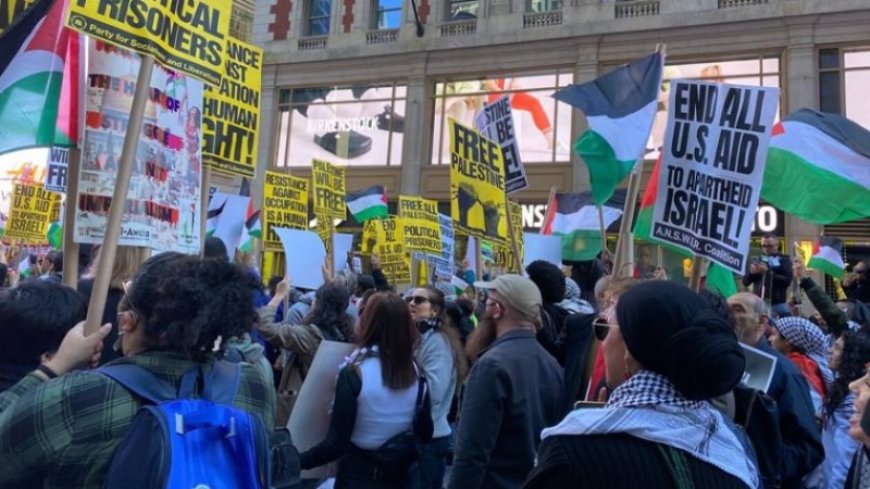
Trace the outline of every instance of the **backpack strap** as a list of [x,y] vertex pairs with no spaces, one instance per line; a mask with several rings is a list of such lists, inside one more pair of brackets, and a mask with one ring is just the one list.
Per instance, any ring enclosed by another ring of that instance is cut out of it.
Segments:
[[158,404],[177,398],[177,391],[173,385],[144,368],[131,363],[124,363],[100,367],[97,372],[110,378],[137,396],[153,404]]
[[210,387],[210,392],[208,392],[208,397],[204,397],[216,403],[221,404],[232,405],[237,395],[241,382],[241,365],[237,363],[233,363],[224,361],[214,361],[207,377],[206,387]]

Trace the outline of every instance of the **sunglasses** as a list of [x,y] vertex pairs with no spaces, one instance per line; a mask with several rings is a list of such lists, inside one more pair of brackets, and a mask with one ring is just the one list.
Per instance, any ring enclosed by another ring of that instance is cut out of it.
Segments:
[[420,296],[410,296],[405,298],[406,303],[410,304],[419,305],[430,302],[428,298]]
[[602,341],[606,338],[611,328],[618,328],[618,325],[610,324],[606,322],[603,318],[599,318],[593,321],[593,332],[597,340]]

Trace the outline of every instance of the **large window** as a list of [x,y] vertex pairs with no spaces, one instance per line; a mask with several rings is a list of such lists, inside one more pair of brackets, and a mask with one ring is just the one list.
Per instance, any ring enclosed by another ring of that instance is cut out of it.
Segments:
[[526,13],[541,13],[558,11],[562,10],[562,0],[526,0]]
[[455,21],[475,19],[478,16],[479,0],[449,0],[448,4],[447,19],[449,21]]
[[667,106],[671,79],[681,78],[690,79],[697,79],[742,85],[776,87],[780,87],[780,62],[778,57],[770,57],[760,56],[749,59],[726,61],[712,61],[701,63],[677,64],[668,64],[665,68],[663,84],[659,96],[658,110],[647,148],[645,159],[650,160],[657,159],[662,143],[667,122]]
[[449,164],[449,135],[447,129],[447,119],[451,118],[468,127],[475,127],[475,119],[481,112],[485,104],[493,102],[504,96],[510,97],[515,131],[522,163],[565,162],[570,160],[571,107],[550,97],[556,89],[569,85],[573,80],[573,75],[568,69],[547,74],[518,76],[506,75],[460,80],[446,80],[436,84],[436,102],[433,128],[432,164]]
[[402,0],[374,0],[376,11],[376,15],[373,24],[375,29],[398,29],[401,27],[402,13]]
[[328,36],[329,32],[331,11],[331,0],[310,0],[308,3],[306,34],[308,36]]
[[407,86],[388,85],[371,85],[345,87],[325,87],[290,89],[281,89],[279,97],[279,118],[275,167],[308,167],[314,157],[349,166],[368,166],[401,165],[401,159]]
[[870,129],[870,99],[867,95],[867,90],[870,85],[870,49],[846,49],[832,48],[819,50],[819,88],[820,107],[822,111],[841,114],[866,128]]

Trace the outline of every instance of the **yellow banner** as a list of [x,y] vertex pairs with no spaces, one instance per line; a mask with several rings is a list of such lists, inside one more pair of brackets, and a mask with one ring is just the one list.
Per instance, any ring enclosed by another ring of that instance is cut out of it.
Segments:
[[392,284],[405,283],[410,283],[411,279],[409,254],[405,248],[404,229],[400,218],[393,216],[387,219],[371,220],[374,225],[376,240],[375,253],[380,257],[382,270]]
[[332,218],[328,217],[316,217],[316,222],[315,231],[318,235],[323,243],[328,256],[332,253],[333,239],[333,235],[335,232],[335,226]]
[[230,38],[227,42],[226,76],[222,79],[219,87],[205,86],[203,105],[203,147],[202,154],[204,163],[219,171],[250,178],[254,177],[257,161],[260,120],[260,105],[263,53],[261,48]]
[[[0,37],[14,24],[36,3],[40,0],[9,0],[0,2]],[[48,0],[41,0],[44,3],[49,3]]]
[[58,212],[60,199],[60,194],[55,193],[44,190],[42,184],[26,185],[15,183],[9,219],[5,232],[5,238],[20,239],[27,243],[43,243],[47,241],[46,235],[52,214]]
[[501,148],[497,143],[482,136],[478,131],[464,126],[450,118],[449,123],[451,158],[450,174],[451,186],[451,212],[456,232],[502,244],[507,240],[508,234],[505,201],[505,183],[504,162]]
[[263,211],[263,245],[266,250],[283,252],[284,248],[274,228],[308,229],[308,189],[309,183],[307,179],[295,177],[281,173],[267,171],[265,177]]
[[515,256],[509,240],[502,245],[494,245],[494,261],[495,265],[509,271],[515,271],[517,266],[522,266],[524,253],[523,233],[521,207],[517,202],[508,200],[507,204],[510,208],[510,214],[517,250],[520,255],[517,260]]
[[312,181],[314,214],[317,218],[329,216],[338,219],[346,220],[346,208],[345,197],[346,193],[345,176],[345,167],[333,165],[325,161],[314,159],[312,163]]
[[409,197],[399,195],[399,214],[403,227],[403,233],[406,240],[404,245],[408,251],[415,251],[441,255],[441,230],[438,212],[437,201],[418,197]]
[[190,75],[217,86],[226,74],[225,65],[227,61],[226,49],[229,31],[232,0],[70,0],[67,26],[91,37],[155,58],[164,67]]

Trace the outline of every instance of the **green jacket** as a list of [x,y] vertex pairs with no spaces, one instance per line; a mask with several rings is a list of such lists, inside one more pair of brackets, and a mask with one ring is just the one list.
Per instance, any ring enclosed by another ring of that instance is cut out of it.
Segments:
[[[76,371],[46,382],[31,372],[10,389],[0,394],[0,488],[54,488],[100,489],[114,452],[126,435],[129,427],[142,403],[116,382],[95,371]],[[262,418],[268,431],[274,429],[275,392],[271,384],[267,384],[255,366],[243,363],[239,389],[234,405]],[[111,364],[134,363],[177,385],[183,374],[196,364],[182,355],[153,351],[117,360]]]
[[835,337],[839,337],[844,332],[848,330],[848,319],[845,313],[843,313],[831,299],[810,277],[806,277],[800,280],[800,285],[813,305],[819,312],[827,325],[828,332]]

